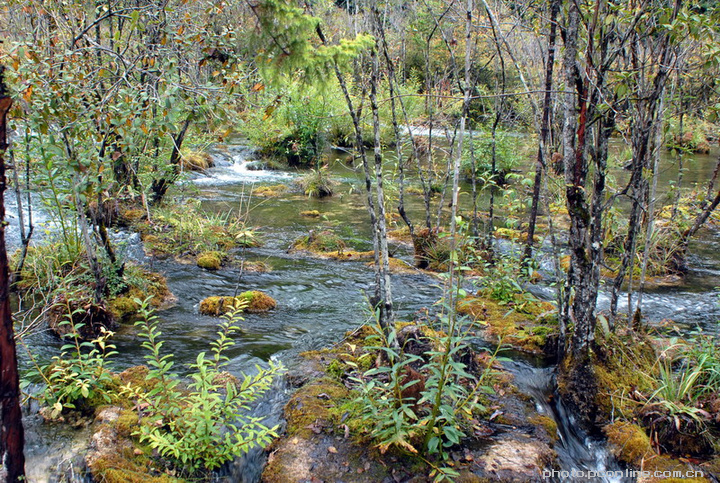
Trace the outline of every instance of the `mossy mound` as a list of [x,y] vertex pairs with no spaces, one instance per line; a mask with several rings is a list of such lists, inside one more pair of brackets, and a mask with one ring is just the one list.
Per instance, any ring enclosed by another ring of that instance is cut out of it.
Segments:
[[131,205],[131,206],[122,207],[119,214],[118,223],[121,226],[131,226],[142,221],[147,219],[147,211],[140,206]]
[[277,302],[270,296],[260,291],[247,291],[235,297],[229,296],[214,296],[208,297],[201,301],[199,307],[199,312],[204,315],[219,316],[233,309],[242,308],[244,312],[253,313],[264,313],[276,308]]
[[658,369],[656,364],[657,356],[651,340],[647,337],[639,334],[631,333],[624,336],[614,334],[602,335],[597,341],[593,356],[593,368],[598,387],[598,392],[595,399],[601,414],[607,417],[614,413],[629,419],[633,417],[638,406],[638,402],[628,397],[637,391],[644,394],[650,394],[656,389],[655,384]]
[[[618,460],[640,471],[648,472],[649,478],[642,480],[650,482],[677,482],[694,483],[709,482],[710,480],[701,477],[689,478],[670,478],[666,476],[674,476],[687,474],[697,469],[690,466],[687,462],[664,455],[660,455],[654,450],[651,440],[643,428],[636,424],[625,421],[617,421],[604,427],[603,432],[607,435],[609,448]],[[700,470],[706,473],[704,465],[700,465]],[[666,477],[654,476],[665,473]]]
[[221,268],[223,260],[223,254],[219,252],[215,251],[208,251],[202,253],[198,255],[196,263],[198,267],[208,270],[218,270]]
[[618,421],[604,427],[603,431],[607,437],[609,446],[614,455],[621,461],[636,466],[640,466],[645,459],[655,454],[651,444],[650,439],[642,428],[635,424],[623,421]]
[[147,253],[158,258],[173,257],[181,262],[196,261],[196,257],[205,252],[219,252],[225,256],[231,249],[243,247],[247,248],[259,246],[259,242],[253,230],[246,227],[243,221],[234,214],[219,214],[205,213],[199,209],[199,202],[190,200],[183,204],[153,208],[150,219],[138,221],[131,226],[140,233]]
[[201,151],[187,151],[181,155],[180,163],[183,169],[189,171],[204,171],[214,166],[213,160],[209,153]]
[[258,197],[269,198],[278,197],[286,193],[289,189],[287,185],[278,184],[280,185],[263,186],[255,187],[252,192],[253,195]]
[[[516,242],[526,242],[528,234],[526,231],[519,230],[510,228],[500,227],[496,227],[494,233],[496,237],[505,239],[510,240]],[[538,235],[534,235],[533,240],[536,243],[540,242],[540,238]]]
[[495,342],[500,337],[504,344],[508,344],[519,350],[538,354],[552,351],[555,347],[558,331],[555,307],[551,303],[532,300],[527,300],[523,302],[503,304],[481,293],[476,296],[469,296],[459,301],[457,305],[458,313],[471,316],[478,322],[484,326],[485,337]]
[[301,435],[308,436],[317,429],[334,427],[334,418],[338,416],[337,403],[348,397],[349,391],[345,386],[336,380],[328,377],[323,377],[303,386],[295,393],[287,404],[284,412],[287,423],[287,434],[292,435]]
[[118,295],[109,299],[108,306],[113,315],[118,322],[126,322],[132,320],[133,316],[136,315],[140,307],[134,299],[143,300],[151,295],[151,306],[157,309],[167,305],[175,299],[167,284],[166,278],[162,275],[134,265],[127,265],[126,270],[132,283],[123,291]]
[[334,251],[338,254],[342,254],[347,246],[343,239],[332,231],[328,230],[319,231],[311,230],[309,234],[295,240],[291,246],[291,250],[302,250],[317,253],[322,253],[326,254]]
[[321,214],[318,210],[308,210],[304,211],[301,211],[299,214],[304,217],[314,218],[318,218],[322,215]]

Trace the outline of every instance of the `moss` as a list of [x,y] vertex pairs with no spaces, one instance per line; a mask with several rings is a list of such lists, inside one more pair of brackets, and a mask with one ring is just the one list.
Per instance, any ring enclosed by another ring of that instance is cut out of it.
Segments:
[[322,253],[335,252],[339,255],[343,253],[346,247],[346,243],[336,234],[330,230],[324,230],[316,233],[313,229],[308,235],[301,237],[294,241],[291,248],[297,250],[304,250],[317,253]]
[[557,322],[553,317],[556,310],[551,303],[527,300],[521,303],[503,304],[486,296],[481,295],[468,297],[459,301],[457,305],[458,313],[471,316],[478,322],[485,326],[484,331],[486,336],[491,339],[502,338],[503,342],[523,351],[534,353],[542,353],[549,348],[549,343],[557,334]]
[[184,170],[193,171],[203,171],[215,165],[209,153],[198,151],[187,151],[181,155],[181,165]]
[[90,469],[95,481],[101,481],[107,483],[163,483],[180,482],[185,481],[166,474],[162,474],[156,469],[152,467],[152,462],[146,457],[133,454],[132,448],[127,448],[122,451],[106,455],[95,460],[90,467]]
[[654,454],[651,444],[650,439],[642,428],[635,424],[621,421],[604,426],[603,430],[607,437],[609,446],[614,455],[620,460],[626,463],[639,467],[646,458]]
[[147,219],[147,211],[142,208],[131,207],[131,208],[120,209],[119,216],[118,224],[122,226],[130,226],[138,223],[143,220]]
[[556,421],[552,418],[546,415],[537,414],[530,417],[529,421],[537,426],[541,426],[548,434],[555,443],[558,439],[558,427]]
[[332,410],[337,407],[338,402],[344,400],[349,394],[348,389],[337,381],[327,377],[322,377],[300,388],[291,398],[285,408],[285,415],[287,422],[287,431],[289,435],[299,435],[309,437],[312,433],[312,428],[333,427],[334,412]]
[[[496,227],[494,233],[496,237],[510,240],[518,242],[525,242],[527,239],[528,233],[523,231],[509,228],[500,227]],[[538,235],[534,235],[533,240],[536,243],[540,242],[540,238]]]
[[593,367],[598,387],[596,402],[601,413],[606,418],[616,412],[628,418],[632,417],[637,406],[637,402],[631,400],[628,396],[636,391],[646,394],[651,394],[655,389],[655,376],[658,370],[656,366],[657,357],[650,339],[645,336],[634,334],[630,334],[622,337],[614,334],[598,337],[594,353]]
[[333,359],[328,365],[326,369],[327,374],[334,378],[339,379],[342,377],[345,372],[345,365],[337,359]]
[[204,269],[209,270],[218,270],[221,268],[223,259],[223,253],[216,251],[208,251],[200,254],[197,258],[197,266]]
[[129,322],[137,313],[140,306],[134,299],[143,300],[149,296],[151,297],[150,302],[153,308],[158,308],[162,307],[174,299],[173,295],[168,287],[166,278],[162,275],[134,265],[127,265],[126,270],[127,277],[132,283],[127,287],[127,291],[114,298],[110,298],[108,302],[108,307],[118,321],[123,322]]
[[260,186],[253,189],[253,195],[260,197],[270,198],[271,197],[276,197],[280,196],[288,191],[288,186],[280,184],[281,185],[264,186]]
[[119,435],[123,437],[130,437],[134,431],[138,429],[139,421],[140,419],[138,414],[134,411],[130,409],[124,409],[121,413],[117,420],[113,422],[113,425]]
[[109,302],[109,307],[114,316],[118,320],[124,320],[137,313],[139,306],[131,297],[125,296],[121,296],[113,299]]
[[309,210],[305,211],[302,211],[298,214],[301,216],[313,218],[319,218],[321,215],[319,211],[317,210]]
[[272,297],[260,291],[247,291],[235,297],[229,296],[214,296],[208,297],[201,301],[199,307],[199,312],[204,315],[218,316],[222,315],[231,309],[236,308],[241,305],[244,305],[243,311],[250,313],[261,313],[266,312],[275,308],[277,303]]

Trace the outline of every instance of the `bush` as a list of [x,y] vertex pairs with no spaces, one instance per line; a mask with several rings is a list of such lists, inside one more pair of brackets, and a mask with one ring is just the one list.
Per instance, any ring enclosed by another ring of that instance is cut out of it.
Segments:
[[139,428],[133,433],[164,457],[169,459],[177,470],[189,476],[197,476],[215,469],[256,447],[265,447],[276,435],[277,427],[269,428],[262,423],[262,418],[248,416],[248,405],[262,396],[271,386],[274,379],[283,370],[282,365],[271,361],[267,369],[257,367],[257,373],[252,376],[245,375],[237,381],[222,370],[230,360],[224,353],[234,345],[232,337],[239,329],[236,324],[241,321],[240,310],[230,311],[220,325],[216,340],[211,345],[210,356],[202,351],[191,366],[191,381],[186,390],[180,388],[180,379],[172,372],[173,358],[171,354],[163,355],[157,319],[150,311],[146,300],[142,305],[143,319],[136,324],[141,330],[140,336],[146,339],[141,345],[150,353],[145,356],[150,369],[146,379],[155,379],[159,382],[154,389],[148,392],[136,391],[133,395],[140,403],[147,406]]
[[113,333],[102,328],[99,336],[91,341],[83,341],[79,334],[81,327],[72,323],[69,316],[62,325],[70,327],[65,337],[69,342],[62,346],[60,355],[53,357],[51,363],[43,366],[37,366],[28,372],[27,379],[23,380],[22,386],[27,387],[32,379],[40,379],[47,385],[39,397],[40,406],[51,408],[51,417],[56,418],[68,410],[77,410],[81,412],[91,411],[98,403],[110,403],[111,399],[109,388],[113,387],[112,375],[108,369],[108,359],[115,354],[115,346],[109,343]]

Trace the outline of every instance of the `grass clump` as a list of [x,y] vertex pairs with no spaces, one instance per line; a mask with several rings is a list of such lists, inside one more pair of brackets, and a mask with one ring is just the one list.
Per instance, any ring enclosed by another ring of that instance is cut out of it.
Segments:
[[345,242],[341,237],[330,230],[325,230],[317,232],[312,229],[308,235],[299,238],[293,242],[291,248],[297,250],[304,250],[318,253],[327,253],[332,252],[343,253],[347,246]]
[[143,221],[133,226],[141,233],[146,248],[153,256],[164,257],[172,256],[179,259],[194,258],[203,253],[216,252],[226,256],[229,251],[235,248],[259,246],[254,230],[247,228],[242,218],[230,212],[222,214],[203,213],[193,202],[187,204],[156,208],[151,214],[150,220]]

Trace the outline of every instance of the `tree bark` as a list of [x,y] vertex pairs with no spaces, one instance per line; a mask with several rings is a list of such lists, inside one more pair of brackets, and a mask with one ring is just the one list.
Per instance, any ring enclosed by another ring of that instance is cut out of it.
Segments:
[[9,276],[8,261],[5,240],[5,216],[4,195],[6,188],[5,164],[3,156],[7,148],[6,119],[12,103],[4,82],[4,67],[0,66],[0,412],[0,480],[9,483],[24,481],[25,472],[24,467],[25,462],[23,453],[24,437],[20,399],[19,379],[14,331],[9,298]]

